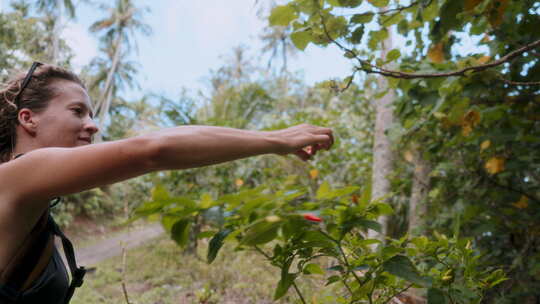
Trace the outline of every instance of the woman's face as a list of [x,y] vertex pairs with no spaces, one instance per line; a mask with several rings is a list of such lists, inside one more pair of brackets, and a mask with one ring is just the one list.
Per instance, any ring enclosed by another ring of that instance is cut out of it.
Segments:
[[86,91],[78,84],[74,82],[64,80],[60,80],[52,84],[56,87],[58,92],[44,111],[35,115],[36,126],[35,131],[35,139],[41,147],[75,147],[90,144],[92,143],[93,135],[99,130],[93,120],[93,114],[89,97]]

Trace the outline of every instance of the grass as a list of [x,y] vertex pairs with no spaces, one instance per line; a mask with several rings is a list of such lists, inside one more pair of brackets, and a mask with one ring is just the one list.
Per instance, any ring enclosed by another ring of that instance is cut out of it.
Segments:
[[[217,259],[210,265],[200,258],[183,254],[182,250],[172,241],[166,235],[138,248],[128,251],[127,256],[125,280],[131,304],[202,303],[273,303],[272,298],[275,287],[280,277],[279,270],[271,265],[260,255],[252,251],[235,251],[230,247],[224,247],[220,252]],[[122,257],[116,257],[98,264],[95,271],[87,274],[84,285],[76,290],[72,304],[103,303],[126,303],[121,286]],[[320,291],[323,277],[317,279],[301,280],[300,286],[309,303],[334,303],[322,300],[325,296]],[[286,296],[275,303],[300,303],[292,288]],[[205,256],[207,245],[201,244],[198,256]],[[313,299],[314,295],[318,300]]]

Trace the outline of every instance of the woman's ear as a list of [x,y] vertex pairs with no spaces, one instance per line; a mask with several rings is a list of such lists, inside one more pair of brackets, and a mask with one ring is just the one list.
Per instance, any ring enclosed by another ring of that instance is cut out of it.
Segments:
[[36,131],[37,123],[35,113],[31,110],[27,108],[24,108],[19,111],[18,115],[18,119],[19,123],[23,128],[25,131],[32,135],[35,135]]

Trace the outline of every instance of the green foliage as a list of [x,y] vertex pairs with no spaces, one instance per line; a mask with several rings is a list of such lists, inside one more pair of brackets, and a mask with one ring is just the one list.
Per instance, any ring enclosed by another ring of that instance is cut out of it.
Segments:
[[[485,267],[480,261],[480,255],[471,248],[471,240],[451,238],[438,234],[431,240],[425,237],[390,239],[383,246],[378,240],[366,239],[364,233],[378,223],[371,220],[392,209],[388,205],[375,201],[356,201],[352,198],[362,189],[355,187],[334,189],[324,182],[311,198],[303,189],[293,185],[274,192],[265,187],[244,190],[218,198],[215,202],[224,210],[228,210],[228,215],[219,227],[206,226],[209,232],[216,228],[222,229],[211,237],[208,250],[208,262],[214,261],[225,241],[235,244],[237,250],[254,250],[264,256],[270,264],[280,269],[281,276],[274,293],[274,300],[279,299],[304,276],[321,275],[327,277],[329,288],[335,288],[333,284],[339,282],[348,295],[337,297],[336,301],[354,302],[365,301],[376,303],[388,303],[392,297],[411,287],[426,288],[429,297],[435,301],[452,301],[456,303],[467,303],[481,299],[485,291],[499,284],[506,279],[502,271]],[[154,189],[154,199],[142,205],[138,211],[150,216],[149,209],[163,218],[167,212],[158,211],[171,208],[171,201],[187,201],[187,197],[172,198],[159,187]],[[183,227],[194,217],[186,217],[174,224]],[[333,265],[330,269],[321,263],[324,257],[329,258]],[[305,216],[306,212],[317,214],[323,219],[319,222],[314,216]],[[177,236],[173,225],[172,238],[176,240]],[[204,195],[198,201],[205,201]]]
[[[428,234],[437,231],[468,237],[494,267],[504,267],[509,278],[485,296],[485,303],[523,303],[537,299],[539,251],[539,181],[540,160],[535,152],[539,149],[538,100],[538,85],[517,85],[501,79],[523,82],[538,82],[540,67],[537,49],[517,56],[508,64],[455,77],[405,79],[388,78],[389,87],[397,91],[394,112],[399,121],[388,130],[397,151],[403,151],[404,159],[398,160],[392,181],[394,215],[390,229],[392,235],[403,235],[415,166],[406,156],[413,149],[431,168],[427,200],[428,212],[423,230]],[[366,1],[350,1],[324,0],[313,6],[304,1],[290,0],[282,4],[294,8],[299,16],[291,26],[293,35],[299,31],[311,33],[311,39],[303,42],[323,46],[345,47],[344,56],[350,58],[355,70],[371,72],[372,68],[357,59],[379,66],[392,62],[392,69],[415,74],[431,74],[454,71],[468,67],[486,64],[538,39],[535,29],[540,26],[538,1],[472,0],[394,1]],[[372,54],[382,49],[381,42],[388,37],[389,31],[406,41],[406,48],[391,50],[383,61]],[[446,303],[440,288],[432,287],[427,295],[431,302]],[[334,20],[343,18],[342,31],[330,32],[328,26]],[[362,87],[378,86],[378,82],[369,77]],[[461,51],[457,48],[465,39],[472,45]]]

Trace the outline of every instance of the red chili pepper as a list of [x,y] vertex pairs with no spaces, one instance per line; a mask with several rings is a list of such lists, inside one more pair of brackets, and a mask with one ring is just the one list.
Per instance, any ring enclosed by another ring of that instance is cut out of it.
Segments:
[[314,215],[315,214],[305,213],[307,214],[303,214],[303,217],[307,220],[315,222],[321,222],[322,220],[322,219]]

